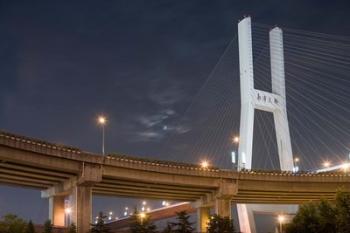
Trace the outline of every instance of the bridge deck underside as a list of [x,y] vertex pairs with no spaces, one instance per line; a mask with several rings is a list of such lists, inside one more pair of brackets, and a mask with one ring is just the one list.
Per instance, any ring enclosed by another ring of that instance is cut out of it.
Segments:
[[225,189],[226,184],[235,186],[226,195],[230,195],[233,201],[239,203],[300,203],[312,200],[319,200],[320,198],[333,199],[337,190],[341,189],[345,192],[350,192],[350,175],[338,173],[334,174],[296,174],[276,172],[263,172],[247,171],[239,172],[216,169],[217,168],[203,169],[195,165],[174,163],[170,162],[150,161],[122,156],[101,156],[83,152],[78,149],[60,146],[4,133],[0,133],[0,183],[44,190],[48,188],[75,180],[80,177],[87,165],[91,169],[100,169],[102,176],[100,182],[96,182],[93,187],[93,193],[97,195],[103,195],[127,197],[163,199],[185,201],[193,201],[204,197],[208,198],[208,194],[214,194]]
[[[232,201],[238,203],[258,203],[297,204],[309,201],[323,199],[333,200],[336,192],[341,187],[345,192],[350,192],[349,187],[346,182],[342,183],[331,183],[325,184],[311,183],[307,182],[303,184],[296,182],[283,183],[279,182],[265,182],[252,180],[240,181],[240,185],[237,193],[233,196]],[[162,183],[150,181],[146,182],[142,178],[138,179],[129,179],[114,177],[103,177],[101,182],[93,185],[93,194],[97,195],[157,199],[162,199],[184,201],[195,201],[208,194],[214,193],[215,187],[194,186],[166,183]],[[19,186],[44,190],[67,180],[77,175],[74,173],[68,173],[57,170],[47,169],[10,162],[1,161],[0,164],[0,183],[8,185]]]
[[17,186],[21,186],[30,188],[41,189],[46,189],[62,182],[69,179],[76,174],[70,173],[65,173],[58,171],[25,165],[16,163],[0,161],[0,183]]
[[173,200],[186,201],[194,201],[200,199],[201,197],[211,193],[216,190],[213,188],[208,188],[183,185],[176,185],[160,183],[152,182],[145,182],[141,180],[130,180],[107,178],[103,178],[102,182],[97,184],[93,188],[93,192],[98,195],[103,195],[120,196],[140,198],[159,199]]

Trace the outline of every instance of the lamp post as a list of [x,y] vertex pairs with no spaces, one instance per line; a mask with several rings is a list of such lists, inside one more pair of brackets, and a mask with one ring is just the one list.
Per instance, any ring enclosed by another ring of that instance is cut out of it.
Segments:
[[231,151],[231,158],[233,165],[233,169],[237,169],[236,168],[238,169],[238,166],[236,164],[236,155],[238,155],[238,150],[239,140],[239,136],[235,136],[232,138],[232,142],[234,145],[234,149],[232,153]]
[[102,131],[102,155],[105,155],[105,130],[104,128],[106,124],[107,120],[105,116],[102,115],[98,117],[98,124],[101,125]]
[[140,220],[141,225],[143,225],[143,220],[145,219],[146,215],[146,214],[142,212],[142,213],[139,214]]
[[299,161],[300,161],[299,157],[295,157],[294,160],[294,169],[293,167],[294,172],[299,172]]
[[72,212],[72,209],[71,208],[67,206],[67,208],[66,206],[64,210],[65,214],[65,221],[66,221],[65,223],[68,227],[70,224],[70,216]]
[[278,215],[279,228],[279,232],[282,233],[283,233],[283,224],[285,220],[285,216],[283,215]]

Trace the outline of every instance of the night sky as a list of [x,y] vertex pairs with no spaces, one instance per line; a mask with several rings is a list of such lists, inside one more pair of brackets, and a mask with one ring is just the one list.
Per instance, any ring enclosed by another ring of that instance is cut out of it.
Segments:
[[[155,149],[161,145],[169,130],[178,132],[179,128],[171,127],[186,110],[204,82],[228,44],[236,34],[236,23],[245,15],[251,15],[254,21],[265,24],[345,36],[350,37],[350,5],[349,1],[293,0],[239,1],[229,0],[209,1],[205,0],[171,1],[167,0],[95,1],[10,1],[1,0],[0,8],[0,129],[14,133],[78,147],[84,150],[99,153],[101,136],[100,129],[96,124],[97,114],[104,113],[108,119],[108,125],[106,129],[106,151],[154,158],[173,159],[165,154],[157,154]],[[4,186],[0,186],[0,215],[11,212],[40,223],[48,217],[47,200],[42,200],[38,191]],[[133,201],[123,199],[98,197],[94,201],[94,211],[111,209],[121,212],[123,207]]]

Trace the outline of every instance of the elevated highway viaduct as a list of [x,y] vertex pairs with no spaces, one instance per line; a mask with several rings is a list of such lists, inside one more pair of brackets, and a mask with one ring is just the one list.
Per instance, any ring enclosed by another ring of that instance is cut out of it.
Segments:
[[333,200],[337,190],[341,189],[345,192],[350,192],[350,176],[345,173],[324,173],[324,174],[252,171],[243,171],[239,172],[214,168],[204,168],[191,164],[143,159],[119,155],[109,155],[105,156],[89,153],[76,148],[54,144],[5,132],[0,132],[0,183],[38,189],[42,190],[42,197],[50,199],[49,215],[54,225],[61,226],[65,224],[65,209],[68,202],[71,210],[70,219],[77,224],[79,233],[84,233],[88,232],[91,220],[92,204],[92,195],[99,195],[183,201],[193,202],[193,206],[197,208],[199,219],[199,230],[203,229],[209,217],[209,209],[214,208],[216,213],[223,216],[231,216],[231,202],[242,203],[297,204],[322,198]]

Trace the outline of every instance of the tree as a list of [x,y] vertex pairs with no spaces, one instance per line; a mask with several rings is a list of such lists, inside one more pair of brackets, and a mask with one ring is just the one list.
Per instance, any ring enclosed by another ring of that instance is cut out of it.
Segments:
[[341,192],[338,192],[336,198],[336,205],[335,203],[336,211],[336,225],[337,233],[346,233],[350,232],[350,194]]
[[148,215],[144,213],[139,213],[137,209],[135,207],[135,210],[133,214],[131,219],[132,221],[130,228],[132,233],[156,233],[157,231],[156,227],[150,219]]
[[230,218],[226,217],[222,217],[218,215],[214,214],[210,219],[208,226],[208,233],[234,233],[235,231],[234,227],[233,222]]
[[308,203],[301,206],[298,212],[294,218],[291,223],[286,226],[286,233],[350,233],[350,194],[346,193],[338,192],[336,196],[335,204],[332,204],[324,199],[319,202],[313,203]]
[[44,232],[42,233],[52,233],[53,229],[53,224],[52,226],[51,220],[47,220],[46,222],[45,220],[44,227]]
[[310,202],[301,206],[300,207],[298,212],[292,221],[292,223],[287,225],[286,228],[286,233],[319,233],[320,231],[319,217],[318,214],[317,204],[313,203]]
[[8,214],[4,216],[3,216],[0,221],[0,232],[3,233],[22,233],[25,231],[27,223],[24,220],[13,214]]
[[168,222],[166,227],[163,229],[162,233],[173,233],[174,232],[172,224]]
[[320,233],[337,233],[335,226],[336,226],[336,217],[335,219],[336,213],[336,208],[330,204],[331,203],[325,200],[321,200],[321,201],[318,205],[318,210],[320,229]]
[[68,233],[77,233],[77,228],[75,224],[73,223],[69,226]]
[[107,218],[107,216],[102,213],[104,212],[99,212],[98,219],[96,224],[91,224],[92,228],[91,229],[91,233],[110,233],[110,232],[109,225],[108,227],[105,223]]
[[190,216],[188,215],[186,211],[176,212],[177,218],[176,216],[177,222],[170,224],[173,226],[174,230],[173,232],[176,233],[190,233],[194,232],[194,228],[192,227],[193,223],[189,221]]
[[27,225],[26,228],[25,233],[35,233],[35,229],[33,224],[31,220],[30,220]]

